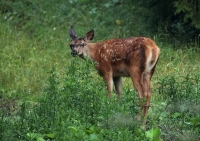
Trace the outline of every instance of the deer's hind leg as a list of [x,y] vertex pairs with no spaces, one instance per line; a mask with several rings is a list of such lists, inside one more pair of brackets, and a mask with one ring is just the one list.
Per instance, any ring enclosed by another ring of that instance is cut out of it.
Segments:
[[155,65],[150,71],[151,72],[148,72],[144,73],[143,77],[144,91],[144,97],[146,100],[144,107],[144,118],[145,118],[143,122],[143,125],[147,124],[146,123],[146,119],[148,114],[148,110],[150,106],[151,94],[151,89],[150,87],[151,79],[153,75],[155,70],[156,64]]
[[143,105],[144,101],[143,103],[144,92],[143,79],[143,75],[140,70],[136,67],[135,68],[131,68],[130,71],[131,73],[130,74],[133,84],[135,88],[138,93],[139,99],[139,105],[141,108],[141,109],[137,117],[138,121],[139,120],[141,119],[141,116],[143,111],[144,103]]
[[143,94],[144,98],[144,104],[143,102],[144,111],[144,118],[143,125],[147,124],[146,123],[146,119],[148,114],[148,110],[150,106],[151,93],[150,88],[150,84],[151,74],[149,73],[145,73],[143,76],[143,84],[144,96]]

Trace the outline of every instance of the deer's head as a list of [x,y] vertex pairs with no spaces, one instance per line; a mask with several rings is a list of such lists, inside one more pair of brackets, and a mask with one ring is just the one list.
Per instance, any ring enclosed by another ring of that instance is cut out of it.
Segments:
[[77,55],[81,57],[82,58],[84,58],[87,54],[87,43],[91,41],[93,39],[94,35],[94,30],[92,30],[87,33],[86,32],[86,36],[82,38],[77,38],[76,33],[72,25],[70,28],[69,36],[70,34],[71,40],[70,46],[71,50],[71,55],[75,57]]

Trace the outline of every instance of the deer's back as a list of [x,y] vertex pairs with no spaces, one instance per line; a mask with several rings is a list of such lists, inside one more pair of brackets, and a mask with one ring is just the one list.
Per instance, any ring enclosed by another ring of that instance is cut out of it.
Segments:
[[[97,48],[100,48],[97,52],[98,58],[98,65],[97,69],[101,72],[102,71],[113,71],[113,76],[129,76],[129,68],[133,66],[139,67],[139,68],[144,70],[146,67],[146,63],[148,59],[149,54],[151,53],[153,57],[154,53],[158,48],[153,40],[150,39],[145,37],[131,37],[133,38],[121,39],[117,39],[105,40],[107,41],[97,43]],[[152,58],[150,61],[154,62],[154,59],[156,59],[156,58]]]

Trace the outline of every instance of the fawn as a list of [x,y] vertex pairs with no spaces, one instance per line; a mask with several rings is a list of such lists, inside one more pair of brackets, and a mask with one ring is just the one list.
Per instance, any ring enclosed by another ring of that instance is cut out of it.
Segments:
[[123,39],[111,39],[100,42],[94,43],[90,43],[94,36],[94,30],[89,31],[84,38],[77,38],[76,33],[73,27],[71,25],[69,34],[71,38],[70,49],[71,47],[71,55],[75,57],[77,55],[84,59],[90,59],[96,63],[95,67],[99,74],[103,78],[106,83],[108,92],[108,97],[110,97],[113,89],[113,81],[119,99],[121,97],[122,89],[121,90],[122,82],[122,77],[131,77],[134,86],[139,96],[139,106],[141,106],[141,110],[138,116],[138,120],[141,118],[142,110],[144,115],[143,126],[145,126],[149,107],[150,105],[151,92],[150,91],[150,81],[153,74],[160,54],[160,50],[153,40],[149,38],[145,37],[134,37]]

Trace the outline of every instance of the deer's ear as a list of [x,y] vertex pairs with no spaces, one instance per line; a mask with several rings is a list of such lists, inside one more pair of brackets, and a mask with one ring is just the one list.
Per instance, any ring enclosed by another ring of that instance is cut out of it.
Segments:
[[91,41],[93,39],[94,35],[94,30],[90,30],[92,31],[89,31],[86,35],[85,39]]
[[69,34],[72,40],[76,39],[77,37],[76,38],[76,33],[72,25],[70,28]]

